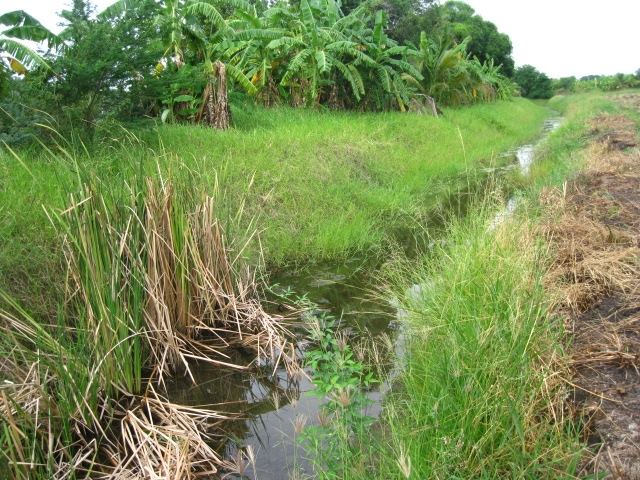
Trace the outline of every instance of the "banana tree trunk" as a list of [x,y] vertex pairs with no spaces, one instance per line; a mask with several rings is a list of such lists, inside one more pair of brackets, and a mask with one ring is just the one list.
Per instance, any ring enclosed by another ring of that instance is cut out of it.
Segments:
[[226,70],[224,63],[216,61],[213,66],[213,71],[204,90],[201,109],[196,119],[198,121],[204,120],[212,127],[223,130],[228,129],[230,124],[230,112],[228,102]]

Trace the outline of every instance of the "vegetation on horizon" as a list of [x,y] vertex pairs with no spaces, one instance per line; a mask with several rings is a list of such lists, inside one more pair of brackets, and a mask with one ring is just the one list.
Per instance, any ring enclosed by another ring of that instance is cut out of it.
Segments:
[[614,75],[591,75],[582,77],[578,79],[574,76],[557,79],[553,80],[552,85],[553,91],[557,94],[562,94],[577,93],[593,91],[613,91],[632,88],[640,88],[640,68],[633,74],[618,73]]
[[[256,103],[268,106],[276,104],[358,110],[422,110],[431,105],[426,97],[433,97],[440,107],[509,98],[513,93],[513,84],[502,72],[510,73],[510,42],[499,54],[478,43],[484,23],[460,1],[428,7],[438,11],[438,22],[406,44],[393,38],[395,25],[391,10],[372,0],[347,9],[335,0],[303,0],[289,4],[279,1],[270,6],[241,0],[120,0],[96,16],[88,0],[74,0],[72,8],[61,13],[67,24],[44,58],[52,68],[34,68],[21,79],[11,79],[10,91],[3,97],[4,140],[14,143],[25,142],[34,122],[43,123],[43,111],[53,116],[59,130],[92,133],[97,123],[112,119],[123,121],[155,116],[165,121],[202,122],[225,129],[230,123],[230,106],[249,95]],[[12,12],[16,18],[24,13]]]

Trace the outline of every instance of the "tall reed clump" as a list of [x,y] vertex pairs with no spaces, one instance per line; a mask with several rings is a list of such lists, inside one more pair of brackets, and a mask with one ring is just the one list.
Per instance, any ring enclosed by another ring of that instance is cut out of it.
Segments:
[[[133,182],[122,190],[106,190],[98,180],[87,181],[63,212],[49,212],[50,218],[63,235],[63,250],[67,265],[66,300],[54,325],[46,325],[33,318],[4,294],[2,298],[0,350],[0,450],[0,470],[17,479],[98,477],[123,478],[200,478],[215,473],[223,461],[210,446],[211,428],[226,417],[218,412],[172,404],[161,395],[164,377],[171,374],[189,374],[195,360],[243,369],[266,364],[295,368],[295,352],[285,317],[268,314],[262,307],[255,270],[242,265],[242,249],[247,239],[229,242],[215,212],[216,199],[176,193],[169,181],[148,178]],[[254,361],[248,365],[231,365],[228,349],[240,348],[254,352]]]
[[[580,450],[578,438],[563,413],[562,401],[566,393],[562,380],[566,367],[560,346],[561,324],[550,317],[541,280],[546,262],[545,254],[528,222],[512,218],[492,228],[486,211],[454,222],[448,232],[446,244],[426,257],[417,275],[404,272],[392,290],[401,298],[400,312],[406,312],[407,354],[397,393],[390,397],[385,405],[383,439],[387,453],[374,461],[376,478],[568,478],[575,472]],[[417,282],[410,288],[408,278]]]

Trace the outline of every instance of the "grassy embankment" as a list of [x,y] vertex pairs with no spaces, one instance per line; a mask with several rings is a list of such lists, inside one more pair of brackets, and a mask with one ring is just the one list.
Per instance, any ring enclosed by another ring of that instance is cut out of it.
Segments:
[[408,312],[406,365],[397,383],[398,391],[387,399],[380,442],[374,445],[373,453],[359,448],[345,455],[344,478],[574,478],[583,449],[578,426],[566,414],[563,403],[569,388],[563,380],[568,378],[562,321],[552,315],[551,304],[554,292],[546,291],[542,280],[553,256],[537,232],[538,194],[544,185],[558,185],[580,171],[590,130],[586,121],[597,114],[617,112],[621,108],[601,93],[552,99],[551,105],[565,114],[565,124],[541,147],[530,177],[522,182],[520,206],[516,215],[495,228],[488,228],[499,206],[486,198],[464,219],[453,219],[448,228],[446,245],[402,266],[390,282],[387,295],[400,297],[402,308]]
[[199,195],[213,192],[218,184],[225,193],[225,205],[218,205],[218,211],[236,211],[244,204],[245,218],[257,216],[265,255],[268,264],[305,263],[362,252],[374,253],[388,244],[394,229],[411,227],[458,189],[465,188],[476,166],[490,163],[493,155],[535,137],[547,112],[545,108],[523,99],[448,110],[442,118],[397,113],[379,114],[323,113],[289,109],[246,109],[235,113],[236,128],[226,132],[191,126],[159,126],[157,132],[137,133],[144,141],[128,136],[124,141],[93,149],[92,154],[72,158],[64,153],[21,153],[19,161],[3,149],[0,157],[0,285],[37,313],[56,311],[63,275],[58,238],[41,206],[60,210],[68,205],[70,193],[79,192],[79,178],[94,177],[115,198],[124,195],[125,187],[142,170],[146,175],[172,177],[176,187]]
[[[95,469],[111,475],[163,470],[178,479],[191,464],[212,472],[224,462],[205,444],[205,434],[220,414],[191,410],[168,404],[154,394],[152,384],[161,387],[165,372],[180,372],[190,357],[225,363],[223,350],[236,343],[231,332],[241,332],[244,347],[253,338],[257,360],[280,360],[278,352],[285,351],[286,333],[261,309],[234,259],[239,250],[222,241],[216,216],[262,213],[259,226],[265,229],[265,252],[276,263],[299,259],[317,259],[383,247],[392,228],[434,208],[452,190],[464,186],[477,165],[491,161],[493,154],[534,136],[546,111],[534,104],[521,100],[448,112],[445,119],[403,115],[322,114],[287,110],[253,111],[235,131],[220,133],[207,129],[173,126],[158,129],[162,145],[154,150],[131,134],[122,142],[93,149],[92,154],[72,155],[69,149],[17,155],[6,151],[2,154],[0,285],[19,301],[2,296],[0,358],[3,377],[1,445],[4,453],[0,468],[11,468],[15,478],[47,478],[52,474]],[[265,127],[249,128],[256,117],[274,122]],[[241,229],[252,226],[223,218],[223,224]],[[233,243],[245,237],[237,231],[226,231]],[[146,372],[152,372],[153,382],[142,383]],[[247,196],[247,184],[254,173],[253,186]]]

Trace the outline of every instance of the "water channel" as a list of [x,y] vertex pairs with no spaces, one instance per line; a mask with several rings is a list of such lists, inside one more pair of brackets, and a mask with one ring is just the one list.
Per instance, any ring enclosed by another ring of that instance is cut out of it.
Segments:
[[[231,458],[237,449],[250,447],[255,456],[255,471],[250,467],[243,478],[257,480],[287,480],[294,469],[299,474],[294,478],[310,478],[313,474],[310,464],[296,439],[295,428],[296,421],[305,420],[307,426],[317,421],[317,414],[323,400],[310,394],[313,384],[304,376],[291,383],[283,369],[278,371],[275,378],[268,374],[249,374],[206,365],[193,369],[195,384],[179,379],[168,385],[168,394],[172,401],[189,405],[218,405],[217,410],[241,414],[243,418],[229,422],[225,429],[225,437],[220,439],[222,453]],[[361,259],[354,258],[342,263],[319,266],[312,271],[282,273],[270,279],[279,288],[307,295],[309,300],[341,319],[342,327],[353,332],[364,330],[374,338],[385,334],[395,342],[395,354],[401,353],[402,345],[398,318],[402,314],[389,302],[374,300],[370,295],[375,279],[371,263],[363,263]],[[517,168],[522,175],[527,175],[535,157],[536,146],[560,125],[560,119],[554,118],[545,122],[542,135],[536,144],[527,144],[504,154],[508,159],[506,168]],[[372,401],[368,414],[375,417],[379,413],[388,384],[384,384],[367,394]],[[495,226],[513,213],[517,206],[517,197],[511,197],[492,222]],[[247,363],[238,358],[238,363]]]

